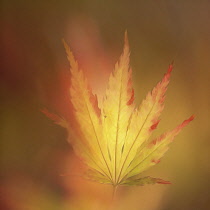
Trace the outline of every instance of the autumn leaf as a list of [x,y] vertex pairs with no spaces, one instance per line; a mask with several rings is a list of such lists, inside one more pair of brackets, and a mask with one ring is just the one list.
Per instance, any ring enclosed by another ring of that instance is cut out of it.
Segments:
[[174,137],[195,117],[192,116],[183,122],[171,131],[165,133],[153,140],[149,140],[152,133],[157,127],[160,120],[159,118],[164,107],[165,95],[173,66],[171,64],[163,78],[146,97],[139,106],[134,103],[134,90],[132,86],[132,71],[129,65],[129,58],[130,54],[127,33],[125,33],[125,42],[123,52],[113,71],[110,76],[105,94],[100,109],[98,106],[97,96],[93,94],[84,75],[67,44],[64,40],[64,44],[70,64],[71,78],[70,97],[74,108],[74,112],[76,121],[79,126],[79,133],[74,131],[65,117],[60,117],[45,110],[43,112],[57,124],[67,129],[70,141],[76,153],[90,169],[84,174],[88,179],[102,183],[111,184],[114,186],[121,185],[136,185],[153,184],[157,183],[162,184],[167,184],[171,183],[158,178],[146,177],[140,177],[141,173],[159,162],[161,158],[168,149],[169,144],[173,141]]

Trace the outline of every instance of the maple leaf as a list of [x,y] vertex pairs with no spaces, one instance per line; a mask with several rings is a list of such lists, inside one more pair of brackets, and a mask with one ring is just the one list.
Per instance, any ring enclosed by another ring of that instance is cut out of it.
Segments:
[[170,64],[168,70],[162,79],[146,97],[138,107],[134,102],[134,90],[132,86],[132,72],[129,63],[129,58],[130,54],[127,33],[125,33],[125,40],[123,52],[113,71],[110,76],[107,89],[100,108],[98,106],[97,96],[93,94],[84,75],[67,44],[64,42],[65,47],[68,59],[70,63],[71,79],[70,95],[74,110],[75,118],[79,127],[80,132],[75,134],[68,121],[46,110],[42,111],[57,124],[67,129],[71,139],[70,141],[76,153],[90,169],[85,174],[88,179],[102,183],[111,184],[114,186],[121,185],[136,185],[153,184],[157,183],[162,184],[169,184],[171,183],[158,178],[146,177],[140,177],[141,173],[159,162],[161,158],[168,149],[169,144],[173,141],[174,137],[195,117],[192,116],[183,122],[174,129],[165,133],[153,140],[149,141],[151,135],[158,125],[160,115],[163,110],[164,106],[165,95],[173,66]]

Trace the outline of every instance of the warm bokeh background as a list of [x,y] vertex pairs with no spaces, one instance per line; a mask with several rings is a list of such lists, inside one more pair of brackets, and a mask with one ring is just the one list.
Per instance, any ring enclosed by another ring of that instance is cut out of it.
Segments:
[[52,111],[67,116],[71,119],[70,105],[68,96],[69,76],[68,70],[69,66],[61,40],[63,36],[69,43],[95,91],[99,93],[103,91],[107,78],[122,50],[124,30],[128,30],[131,52],[131,64],[133,68],[134,82],[137,102],[141,101],[149,90],[160,80],[171,61],[175,60],[175,67],[167,96],[166,105],[157,134],[173,127],[194,113],[196,118],[176,139],[171,148],[159,165],[145,172],[144,174],[169,180],[174,184],[169,186],[161,185],[138,187],[123,187],[119,189],[114,209],[124,210],[129,209],[140,210],[205,210],[210,209],[210,198],[209,187],[210,167],[209,160],[210,144],[209,113],[210,103],[209,85],[210,77],[210,0],[197,1],[185,0],[135,0],[131,1],[73,0],[48,1],[2,0],[0,14],[1,31],[0,38],[1,49],[0,104],[0,167],[0,210],[93,210],[106,209],[111,195],[111,187],[85,181],[77,175],[83,168],[73,154],[71,146],[66,142],[66,131],[55,125],[40,112],[43,107],[47,107]]

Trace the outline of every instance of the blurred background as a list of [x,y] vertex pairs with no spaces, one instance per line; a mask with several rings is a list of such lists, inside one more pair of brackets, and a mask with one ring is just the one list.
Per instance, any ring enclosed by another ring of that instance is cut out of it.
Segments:
[[71,105],[69,101],[68,90],[70,81],[69,66],[61,40],[63,37],[71,47],[80,65],[83,69],[95,93],[102,94],[109,75],[122,51],[124,33],[127,28],[130,43],[136,103],[140,102],[162,77],[173,60],[175,66],[167,94],[165,109],[161,117],[161,122],[155,135],[172,128],[191,115],[195,113],[196,119],[183,130],[171,147],[169,151],[158,165],[145,172],[144,175],[170,180],[172,185],[152,185],[141,187],[120,187],[117,193],[117,198],[113,208],[119,210],[131,209],[136,210],[197,210],[210,209],[210,195],[209,188],[210,166],[209,162],[210,142],[209,120],[210,96],[209,92],[210,70],[210,0],[191,1],[187,0],[136,0],[130,1],[74,0],[46,1],[2,0],[0,14],[1,31],[0,38],[1,49],[0,76],[0,145],[0,210],[92,210],[107,209],[111,198],[112,187],[84,181],[78,174],[82,173],[83,167],[72,151],[72,147],[66,142],[67,136],[66,131],[52,122],[39,111],[45,107],[51,111],[72,119]]

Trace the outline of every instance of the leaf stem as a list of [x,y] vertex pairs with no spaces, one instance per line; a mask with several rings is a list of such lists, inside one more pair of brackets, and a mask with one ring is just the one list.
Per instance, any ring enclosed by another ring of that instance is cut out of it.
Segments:
[[114,202],[116,197],[117,185],[115,185],[113,186],[112,199],[112,204]]

